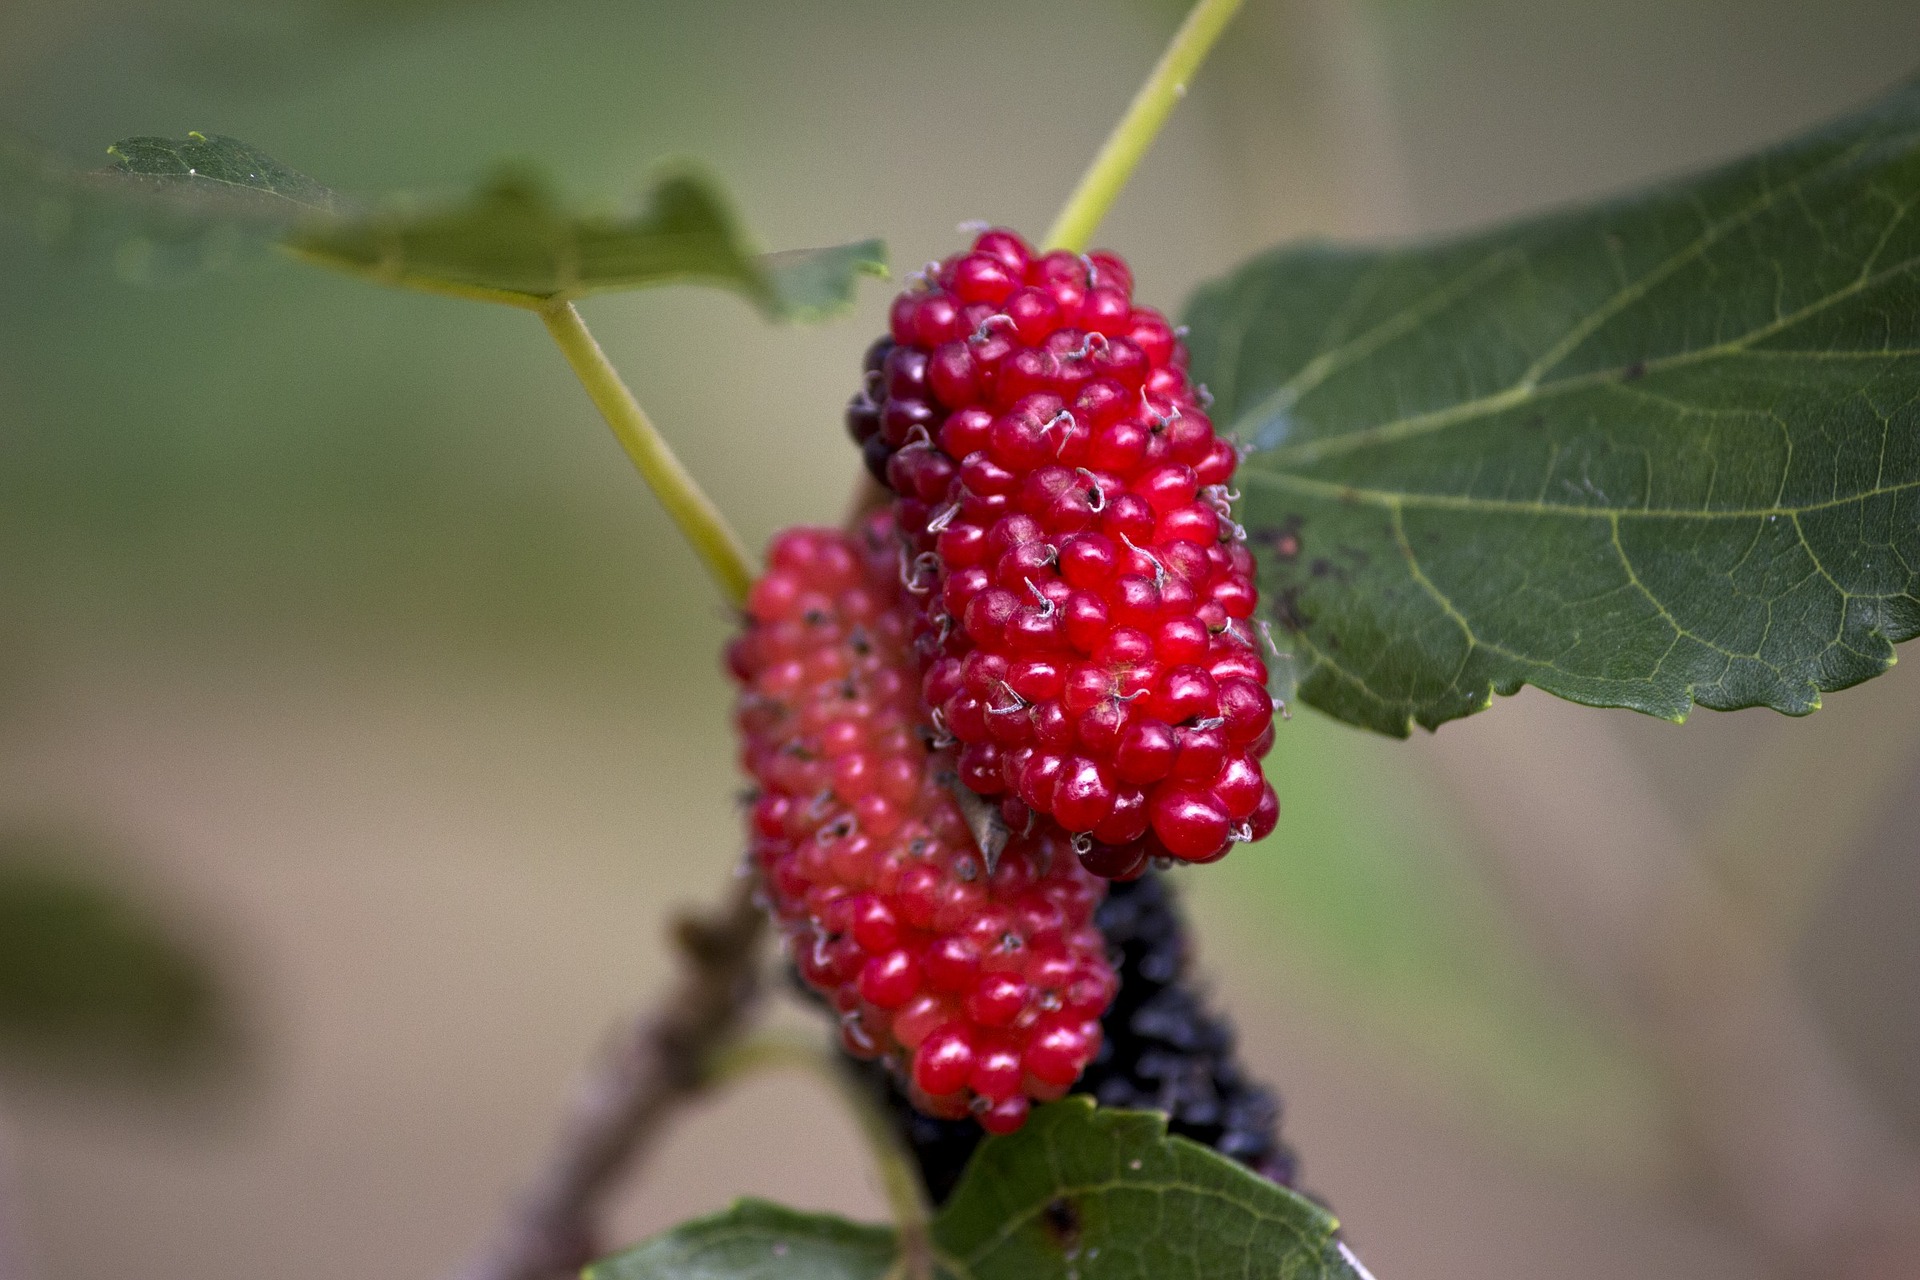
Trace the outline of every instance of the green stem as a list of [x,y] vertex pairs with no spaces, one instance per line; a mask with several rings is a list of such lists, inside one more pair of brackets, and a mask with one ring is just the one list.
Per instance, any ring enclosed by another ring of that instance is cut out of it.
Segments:
[[1097,228],[1187,88],[1188,83],[1229,21],[1241,6],[1242,0],[1198,0],[1074,191],[1046,236],[1046,248],[1084,252]]
[[712,1059],[706,1082],[713,1086],[773,1068],[798,1068],[813,1074],[838,1092],[856,1118],[879,1173],[899,1239],[901,1257],[889,1275],[904,1280],[934,1280],[935,1251],[931,1235],[931,1213],[916,1164],[878,1104],[832,1055],[814,1042],[787,1035],[767,1034],[737,1044]]
[[743,607],[755,574],[741,540],[682,464],[638,404],[571,303],[558,300],[540,308],[539,315],[625,451],[732,604]]

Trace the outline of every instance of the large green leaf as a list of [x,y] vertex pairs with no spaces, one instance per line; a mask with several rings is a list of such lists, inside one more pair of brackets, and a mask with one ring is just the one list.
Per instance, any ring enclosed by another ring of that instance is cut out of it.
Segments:
[[684,164],[659,174],[638,213],[575,210],[557,201],[539,179],[519,171],[504,172],[464,201],[433,207],[395,201],[373,210],[354,206],[315,181],[236,139],[192,134],[185,139],[131,138],[111,147],[112,168],[78,172],[17,139],[0,137],[0,211],[10,211],[50,242],[107,247],[128,272],[141,275],[157,249],[188,265],[222,260],[246,242],[276,243],[309,260],[389,284],[529,306],[596,293],[686,282],[739,291],[772,319],[798,322],[824,318],[850,306],[860,276],[886,274],[884,247],[877,239],[819,249],[762,254],[743,230],[714,178]]
[[1037,1110],[1019,1133],[983,1143],[936,1221],[934,1235],[941,1254],[972,1280],[1317,1280],[1356,1280],[1358,1273],[1336,1239],[1337,1222],[1317,1206],[1189,1140],[1168,1136],[1159,1113],[1096,1109],[1090,1099],[1079,1095]]
[[[1337,1223],[1317,1207],[1189,1140],[1168,1137],[1159,1114],[1098,1109],[1082,1096],[1038,1109],[1020,1133],[984,1142],[932,1228],[938,1271],[951,1280],[1360,1280],[1366,1276],[1335,1237]],[[683,1225],[587,1269],[588,1280],[752,1280],[762,1277],[868,1280],[888,1273],[894,1262],[894,1232],[745,1200],[723,1213]]]
[[1878,675],[1920,624],[1920,249],[1920,84],[1811,136],[1707,175],[1596,208],[1563,212],[1440,245],[1393,250],[1287,249],[1264,255],[1198,293],[1188,312],[1195,370],[1216,395],[1215,416],[1250,446],[1241,512],[1261,557],[1264,603],[1302,699],[1344,719],[1396,735],[1472,713],[1526,682],[1579,702],[1682,718],[1695,702],[1718,710],[1763,705],[1799,715],[1819,707],[1820,694]]

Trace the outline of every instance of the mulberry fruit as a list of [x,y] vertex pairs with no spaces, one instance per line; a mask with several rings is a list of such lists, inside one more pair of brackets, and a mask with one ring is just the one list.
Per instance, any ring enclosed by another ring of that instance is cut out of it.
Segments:
[[1093,914],[1105,886],[1083,870],[1060,833],[1043,831],[1012,838],[990,870],[948,788],[953,763],[929,751],[916,734],[920,692],[910,644],[911,615],[901,599],[890,518],[882,513],[857,536],[827,529],[790,529],[773,540],[767,572],[749,593],[746,629],[728,649],[728,666],[743,688],[737,711],[744,765],[759,786],[750,817],[750,851],[799,973],[838,1012],[844,1048],[859,1058],[885,1060],[903,1079],[912,1103],[933,1116],[973,1119],[993,1133],[1018,1129],[1032,1100],[1064,1095],[1101,1045],[1099,1021],[1117,987]]
[[894,491],[902,580],[915,605],[928,725],[957,742],[959,777],[978,794],[999,799],[1010,828],[1027,831],[1032,816],[1050,819],[1072,837],[1088,868],[1115,879],[1136,875],[1154,855],[1204,863],[1273,829],[1279,803],[1259,764],[1272,741],[1274,707],[1250,622],[1257,601],[1254,560],[1230,511],[1237,450],[1215,432],[1185,371],[1185,346],[1158,311],[1133,305],[1129,269],[1114,255],[1034,254],[1017,235],[994,229],[894,302],[890,333],[867,353],[866,384],[847,414],[868,463]]
[[[1188,975],[1185,928],[1163,878],[1151,872],[1135,880],[1114,885],[1097,913],[1120,975],[1119,995],[1102,1020],[1104,1043],[1076,1090],[1092,1094],[1101,1105],[1162,1110],[1167,1114],[1169,1132],[1204,1144],[1282,1186],[1295,1186],[1297,1157],[1278,1137],[1280,1107],[1272,1092],[1244,1076],[1228,1025],[1206,1009]],[[931,1198],[937,1203],[948,1198],[982,1136],[976,1127],[920,1113],[885,1073],[864,1072],[886,1101],[903,1140],[915,1154]]]

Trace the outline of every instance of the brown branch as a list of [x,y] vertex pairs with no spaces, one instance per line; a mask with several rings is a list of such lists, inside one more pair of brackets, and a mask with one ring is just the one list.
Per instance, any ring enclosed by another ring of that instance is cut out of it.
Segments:
[[[456,1280],[548,1280],[573,1273],[600,1252],[595,1226],[608,1195],[640,1160],[674,1112],[710,1084],[714,1057],[736,1033],[757,991],[759,945],[765,930],[765,913],[755,901],[756,877],[742,876],[725,907],[706,917],[682,916],[674,930],[684,967],[679,986],[660,1006],[627,1029],[580,1088],[545,1167],[523,1191],[490,1247],[457,1274]],[[849,529],[888,503],[887,490],[862,471],[843,522]]]
[[[714,1056],[737,1031],[757,989],[759,944],[765,929],[765,913],[754,900],[757,878],[741,877],[725,907],[705,918],[682,917],[674,931],[684,967],[680,985],[660,1006],[627,1029],[580,1087],[545,1167],[522,1192],[489,1248],[459,1272],[455,1280],[547,1280],[575,1272],[600,1252],[595,1226],[606,1198],[651,1146],[674,1111],[708,1086]],[[888,501],[887,491],[862,471],[844,520],[849,529]]]
[[674,931],[684,970],[676,990],[624,1034],[580,1088],[545,1167],[524,1191],[491,1246],[459,1273],[459,1280],[544,1280],[575,1272],[598,1252],[596,1223],[609,1194],[659,1136],[671,1114],[702,1090],[713,1053],[736,1032],[757,991],[758,956],[766,915],[754,901],[755,878],[741,877],[726,905],[708,916],[682,916]]

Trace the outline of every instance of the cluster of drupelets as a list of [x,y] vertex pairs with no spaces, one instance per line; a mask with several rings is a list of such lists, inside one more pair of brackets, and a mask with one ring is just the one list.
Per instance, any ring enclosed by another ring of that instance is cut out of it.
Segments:
[[[1273,1093],[1244,1073],[1229,1022],[1209,1008],[1189,967],[1189,934],[1165,877],[1151,872],[1135,880],[1114,883],[1096,915],[1120,979],[1118,996],[1102,1019],[1104,1043],[1075,1087],[1107,1106],[1156,1109],[1166,1115],[1169,1132],[1199,1142],[1283,1186],[1296,1185],[1296,1155],[1279,1137],[1281,1106]],[[932,1201],[944,1202],[958,1183],[983,1135],[975,1124],[931,1117],[912,1106],[894,1078],[870,1064],[865,1068],[906,1146],[913,1152]]]
[[[1258,763],[1273,741],[1273,708],[1253,626],[1254,563],[1230,511],[1236,450],[1213,433],[1178,336],[1157,311],[1133,306],[1128,268],[1112,255],[1035,254],[1013,233],[989,230],[899,298],[847,418],[872,470],[894,491],[890,509],[857,531],[793,529],[776,538],[729,662],[745,689],[739,712],[746,765],[761,789],[752,817],[754,855],[802,977],[835,1004],[850,1053],[890,1061],[928,1115],[977,1118],[991,1132],[1019,1128],[1030,1102],[1063,1094],[1095,1055],[1116,982],[1093,917],[1105,878],[1133,879],[1155,859],[1206,862],[1273,829],[1279,804]],[[997,801],[997,861],[987,855],[957,798]]]
[[1011,827],[1039,814],[1073,835],[1091,870],[1111,878],[1133,875],[1154,855],[1204,863],[1272,830],[1279,805],[1258,764],[1272,741],[1273,706],[1253,627],[1255,563],[1229,510],[1237,450],[1216,435],[1187,376],[1184,345],[1157,310],[1133,306],[1128,268],[1113,255],[1034,254],[1012,232],[988,231],[893,304],[890,335],[869,352],[868,384],[849,408],[849,426],[894,492],[904,580],[913,597],[931,729],[958,741],[961,778],[981,796],[1001,796]]
[[729,649],[730,666],[745,687],[738,713],[746,766],[760,787],[751,815],[751,852],[802,979],[834,1004],[846,1050],[863,1059],[890,1058],[909,1080],[913,1102],[930,1115],[974,1117],[991,1132],[1018,1129],[1032,1100],[1058,1098],[1075,1082],[1100,1045],[1099,1020],[1117,985],[1092,916],[1104,886],[1080,867],[1064,837],[1045,831],[1013,838],[990,870],[948,787],[952,765],[929,751],[917,731],[918,691],[909,644],[910,616],[900,596],[890,517],[879,516],[857,537],[826,529],[792,529],[775,538],[768,571],[749,596],[749,628]]

